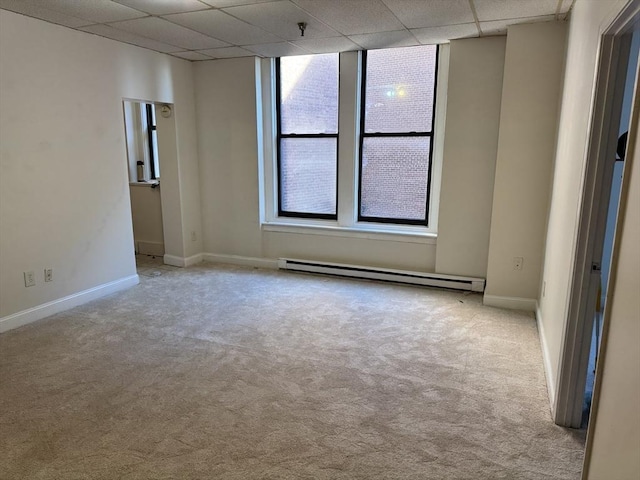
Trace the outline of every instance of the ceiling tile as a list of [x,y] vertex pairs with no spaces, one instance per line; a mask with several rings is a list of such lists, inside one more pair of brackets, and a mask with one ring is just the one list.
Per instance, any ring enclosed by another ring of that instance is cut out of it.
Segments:
[[391,11],[379,0],[324,0],[320,1],[314,0],[292,0],[299,6],[320,20],[341,33],[347,35],[385,31],[401,30],[403,26]]
[[211,8],[210,6],[201,2],[198,0],[113,0],[118,3],[155,15],[162,15],[174,13],[180,13]]
[[413,46],[419,44],[415,37],[408,30],[400,30],[398,31],[355,35],[349,36],[350,39],[365,49],[375,49],[397,47]]
[[146,18],[113,23],[113,27],[169,44],[178,46],[188,49],[196,50],[229,46],[225,42],[215,39],[156,17],[148,17]]
[[526,23],[533,23],[555,21],[555,15],[546,15],[548,16],[532,17],[527,17],[518,19],[500,20],[489,22],[480,22],[480,26],[483,36],[498,35],[505,35],[507,32],[507,26]]
[[165,18],[170,21],[236,45],[240,45],[266,43],[276,43],[282,39],[265,31],[260,28],[250,25],[231,16],[219,10],[205,10],[205,11],[186,13],[166,16]]
[[[473,20],[473,5],[482,26],[482,35],[500,35],[505,33],[508,25],[514,24],[564,19],[575,0],[0,0],[1,8],[127,43],[166,53],[178,53],[184,58],[195,60],[203,57],[228,58],[240,56],[278,56],[353,50],[359,48],[374,49],[446,42],[450,39],[479,36],[479,30]],[[304,38],[300,34],[297,22],[307,22]]]
[[93,22],[89,20],[82,19],[44,8],[36,4],[23,0],[0,0],[0,8],[19,13],[32,17],[73,28],[79,27],[92,24]]
[[520,0],[516,1],[512,0],[474,0],[474,2],[479,21],[489,21],[515,18],[550,15],[555,15],[558,4],[558,0]]
[[448,43],[448,40],[462,38],[477,37],[479,34],[477,27],[475,23],[468,23],[470,24],[455,25],[439,27],[435,27],[416,29],[412,29],[411,31],[422,44]]
[[251,56],[255,56],[255,53],[249,51],[240,47],[226,47],[222,48],[202,50],[201,53],[213,58],[231,58]]
[[333,37],[335,38],[303,39],[291,42],[295,45],[303,48],[313,53],[329,53],[351,51],[360,49],[360,47],[345,37]]
[[99,24],[81,28],[80,30],[115,40],[139,46],[160,52],[169,53],[180,51],[182,48],[175,46],[166,44],[130,33],[125,31],[116,29],[108,25],[103,25]]
[[563,20],[566,18],[569,11],[574,2],[574,0],[562,0],[562,2],[558,11],[558,18]]
[[220,8],[242,5],[255,4],[268,2],[276,0],[201,0],[205,3],[213,7]]
[[248,5],[224,9],[224,11],[235,17],[257,26],[288,40],[297,40],[302,36],[297,23],[302,22],[307,23],[304,34],[304,38],[336,37],[339,33],[323,24],[289,1],[284,0],[254,5]]
[[174,53],[171,55],[184,59],[192,61],[209,60],[213,59],[212,58],[203,54],[193,51],[186,51],[184,52],[180,52]]
[[470,23],[474,22],[475,20],[468,0],[382,0],[407,28],[419,28],[457,24]]
[[311,53],[287,42],[280,42],[282,43],[277,43],[253,45],[246,46],[245,48],[252,51],[257,54],[264,57],[277,57],[297,55],[307,55]]
[[574,0],[562,0],[561,7],[560,5],[559,13],[565,13],[569,10],[571,6],[574,2]]
[[99,0],[83,0],[79,1],[59,0],[29,0],[29,2],[58,12],[63,14],[85,19],[90,20],[95,23],[103,23],[119,21],[143,17],[148,14],[111,1]]

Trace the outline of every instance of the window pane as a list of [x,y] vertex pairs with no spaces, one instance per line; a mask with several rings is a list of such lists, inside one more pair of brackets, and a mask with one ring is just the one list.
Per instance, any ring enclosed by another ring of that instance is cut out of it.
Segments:
[[280,163],[281,211],[288,212],[336,215],[337,169],[336,157],[337,151],[337,138],[285,138],[281,140]]
[[154,159],[155,178],[160,178],[159,156],[158,151],[157,135],[157,131],[156,130],[152,130],[151,132],[152,144]]
[[148,104],[150,105],[150,109],[149,110],[151,115],[150,124],[155,127],[157,125],[156,122],[155,108],[153,104]]
[[385,133],[410,132],[427,132],[432,130],[433,107],[436,66],[436,46],[413,47],[373,50],[367,52],[365,104],[365,132],[370,133],[380,132]]
[[362,156],[361,202],[361,216],[393,219],[426,220],[426,207],[430,141],[430,137],[364,137]]
[[338,70],[339,58],[338,54],[315,55],[284,57],[280,59],[280,108],[281,130],[282,134],[295,133],[300,134],[337,133],[338,125]]

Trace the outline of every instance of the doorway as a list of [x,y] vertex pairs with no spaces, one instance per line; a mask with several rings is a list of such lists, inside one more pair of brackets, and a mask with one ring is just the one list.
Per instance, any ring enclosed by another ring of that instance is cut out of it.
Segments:
[[136,255],[143,255],[163,258],[165,252],[164,237],[164,228],[162,212],[162,190],[160,185],[161,165],[161,153],[159,148],[157,122],[158,106],[151,102],[124,100],[123,105],[128,170],[129,174],[129,187],[131,211],[134,239],[134,248]]
[[[619,201],[624,202],[627,173],[624,162],[619,163],[617,168],[622,170],[622,193],[617,194],[612,206],[611,200],[616,168],[616,153],[621,124],[624,95],[632,52],[632,38],[640,23],[640,0],[630,0],[609,24],[600,31],[599,57],[595,85],[594,99],[591,111],[591,121],[576,241],[567,319],[565,326],[558,376],[554,416],[555,423],[565,426],[579,428],[583,423],[590,352],[594,363],[599,344],[606,350],[608,318],[602,314],[597,315],[599,327],[594,330],[597,311],[606,312],[606,301],[612,294],[608,292],[609,272],[603,273],[603,257],[607,258],[606,270],[616,256],[616,248],[610,248],[605,255],[605,239],[609,223],[613,240],[609,245],[614,245]],[[593,400],[597,404],[599,384],[597,377],[592,387],[594,391]],[[637,75],[637,51],[633,54],[636,66],[632,71],[634,85]],[[609,215],[610,206],[615,213]],[[638,102],[636,98],[630,103]],[[592,342],[597,333],[598,338]]]
[[602,237],[602,254],[600,260],[600,281],[599,290],[596,294],[589,358],[583,406],[582,426],[586,428],[592,402],[596,368],[603,331],[605,306],[607,297],[615,233],[617,222],[626,153],[627,136],[629,131],[636,78],[638,74],[638,60],[640,52],[640,23],[636,22],[632,32],[627,35],[631,37],[628,57],[620,60],[628,63],[623,87],[622,104],[618,122],[619,123],[615,155],[609,160],[610,164],[604,173],[601,203],[608,205],[604,225],[604,232],[597,233]]

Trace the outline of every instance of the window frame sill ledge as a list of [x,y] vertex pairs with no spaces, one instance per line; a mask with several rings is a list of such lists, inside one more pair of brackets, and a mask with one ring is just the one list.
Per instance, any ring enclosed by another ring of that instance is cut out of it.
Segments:
[[307,223],[275,221],[261,223],[261,230],[265,232],[287,233],[291,234],[316,235],[367,239],[372,240],[435,245],[437,242],[437,233],[427,232],[420,232],[417,227],[399,229],[380,227],[377,224],[375,227],[345,226],[340,226],[336,223]]
[[129,186],[144,187],[148,187],[159,186],[160,182],[156,180],[149,180],[151,181],[135,182],[129,182]]

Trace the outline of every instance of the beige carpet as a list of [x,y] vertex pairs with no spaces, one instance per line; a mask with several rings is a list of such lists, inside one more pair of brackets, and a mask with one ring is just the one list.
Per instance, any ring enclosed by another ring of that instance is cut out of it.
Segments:
[[532,315],[483,307],[480,295],[251,269],[205,265],[183,269],[142,264],[141,285],[0,336],[0,479],[578,479],[581,468],[585,433],[559,428],[551,422],[535,321]]

